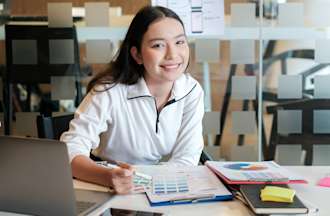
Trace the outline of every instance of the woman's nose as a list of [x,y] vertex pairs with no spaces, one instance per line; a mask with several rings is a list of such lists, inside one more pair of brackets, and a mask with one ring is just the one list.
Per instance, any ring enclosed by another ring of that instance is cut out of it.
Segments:
[[172,46],[173,45],[169,45],[167,46],[166,57],[165,55],[166,59],[171,59],[176,58],[174,57],[178,54],[177,53],[176,47]]

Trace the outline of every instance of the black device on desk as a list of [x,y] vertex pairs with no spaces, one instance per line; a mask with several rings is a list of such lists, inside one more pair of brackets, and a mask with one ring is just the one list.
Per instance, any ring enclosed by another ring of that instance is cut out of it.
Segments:
[[144,211],[138,210],[119,209],[117,209],[119,208],[110,208],[109,211],[111,215],[112,216],[165,216],[166,214],[159,212]]
[[65,143],[55,140],[24,138],[18,138],[6,136],[0,136],[0,211],[4,211],[36,215],[58,216],[75,215],[85,215],[91,212],[111,198],[111,194],[102,192],[78,190],[73,190],[73,184],[67,149]]

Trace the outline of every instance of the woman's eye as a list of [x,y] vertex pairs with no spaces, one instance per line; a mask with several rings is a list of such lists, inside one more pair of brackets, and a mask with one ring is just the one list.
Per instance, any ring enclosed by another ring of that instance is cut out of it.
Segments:
[[185,44],[185,40],[180,40],[175,43],[180,45],[181,44]]
[[160,44],[156,44],[152,45],[152,48],[159,48],[164,47],[164,45],[159,43]]

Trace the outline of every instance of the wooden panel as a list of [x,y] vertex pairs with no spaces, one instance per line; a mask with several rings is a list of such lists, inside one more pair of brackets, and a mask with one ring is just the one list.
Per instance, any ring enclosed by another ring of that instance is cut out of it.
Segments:
[[86,2],[100,2],[109,1],[111,6],[121,6],[123,9],[123,13],[126,14],[133,14],[137,12],[141,7],[145,5],[150,4],[150,0],[35,0],[31,1],[23,0],[12,0],[11,3],[11,13],[14,15],[46,15],[47,11],[47,2],[72,2],[74,7],[75,6],[83,6],[85,1]]

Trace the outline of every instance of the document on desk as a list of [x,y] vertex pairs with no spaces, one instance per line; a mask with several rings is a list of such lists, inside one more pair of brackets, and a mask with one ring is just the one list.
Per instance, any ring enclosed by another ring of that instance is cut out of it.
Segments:
[[264,183],[273,184],[278,184],[301,183],[308,183],[302,177],[293,173],[282,167],[273,161],[249,162],[233,162],[211,161],[207,161],[206,166],[224,180],[227,184],[266,184]]
[[178,204],[213,201],[228,200],[232,199],[233,197],[232,193],[224,186],[214,173],[205,166],[191,166],[187,167],[175,167],[159,169],[157,173],[153,173],[153,178],[152,187],[146,190],[146,193],[151,206],[156,206]]

